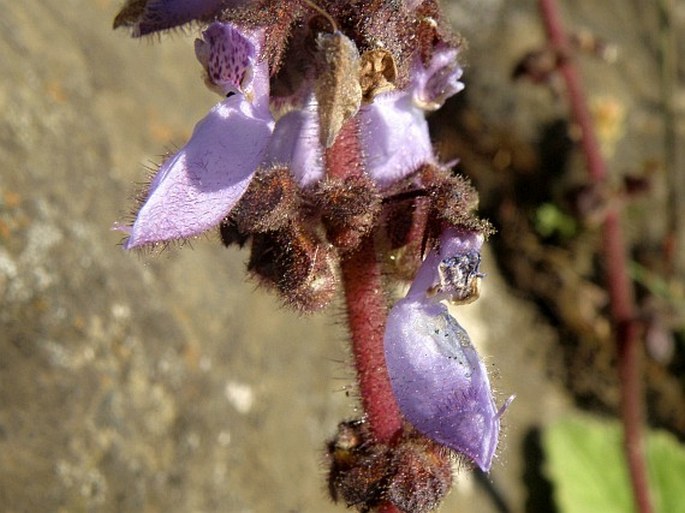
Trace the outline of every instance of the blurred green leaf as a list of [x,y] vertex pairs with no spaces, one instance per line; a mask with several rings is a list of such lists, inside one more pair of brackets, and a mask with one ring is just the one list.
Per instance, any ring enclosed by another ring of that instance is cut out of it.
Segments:
[[[635,512],[628,474],[622,449],[622,434],[619,422],[607,422],[584,416],[579,416],[566,419],[547,428],[543,434],[543,446],[546,456],[546,473],[553,483],[555,490],[555,500],[560,513],[630,513]],[[655,513],[685,513],[685,447],[671,435],[663,432],[649,432],[647,439],[647,449],[651,490]]]
[[544,237],[550,237],[556,235],[564,239],[572,238],[577,232],[577,225],[575,219],[565,213],[553,203],[544,203],[539,206],[535,212],[534,222],[537,233]]

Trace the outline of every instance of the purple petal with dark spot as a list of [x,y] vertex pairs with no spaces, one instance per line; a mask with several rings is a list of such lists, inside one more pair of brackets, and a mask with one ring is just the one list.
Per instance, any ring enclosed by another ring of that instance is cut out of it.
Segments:
[[233,96],[215,106],[204,119],[197,124],[190,140],[181,150],[163,164],[151,183],[147,198],[141,208],[132,227],[126,231],[131,235],[123,246],[127,249],[190,237],[201,233],[219,224],[244,193],[253,175],[263,158],[267,144],[273,128],[273,119],[254,109],[242,96]]
[[441,303],[405,298],[397,303],[389,313],[384,341],[387,366],[392,387],[402,414],[416,429],[431,439],[467,456],[486,472],[490,470],[499,437],[500,417],[494,402],[486,370],[466,332]]
[[214,22],[202,34],[202,39],[195,40],[195,52],[198,59],[204,66],[209,80],[218,90],[218,92],[224,96],[231,92],[245,94],[246,90],[251,84],[253,76],[253,68],[256,55],[256,48],[252,41],[233,26],[225,23]]

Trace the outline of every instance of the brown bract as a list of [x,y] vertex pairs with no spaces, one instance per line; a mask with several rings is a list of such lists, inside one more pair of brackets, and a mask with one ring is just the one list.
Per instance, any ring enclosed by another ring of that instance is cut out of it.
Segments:
[[360,57],[355,43],[341,32],[337,31],[333,33],[320,33],[317,38],[318,51],[317,55],[319,72],[315,85],[315,95],[319,106],[320,138],[321,144],[326,148],[331,147],[337,135],[346,121],[356,114],[360,107],[362,99],[362,89],[359,82],[360,68]]
[[287,167],[278,167],[273,169],[259,170],[253,179],[231,215],[240,231],[246,233],[255,233],[278,230],[297,217],[297,208],[299,204],[299,189]]
[[323,182],[315,192],[314,199],[317,206],[321,211],[321,218],[326,229],[328,240],[341,251],[348,251],[357,247],[363,237],[370,233],[374,226],[381,209],[381,197],[373,182],[365,175],[353,176],[342,179],[331,178]]
[[340,422],[336,436],[327,443],[327,458],[330,466],[328,480],[330,494],[334,501],[341,501],[363,513],[376,509],[383,504],[391,503],[403,513],[427,513],[437,508],[448,492],[452,483],[452,456],[450,452],[406,427],[401,432],[397,440],[392,443],[383,443],[375,439],[364,419]]

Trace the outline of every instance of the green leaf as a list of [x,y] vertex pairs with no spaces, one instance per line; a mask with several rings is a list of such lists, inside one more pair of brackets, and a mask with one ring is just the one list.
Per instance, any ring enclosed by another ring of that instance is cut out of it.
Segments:
[[[622,447],[622,431],[618,422],[601,421],[587,416],[574,416],[552,425],[543,432],[543,446],[546,456],[546,473],[554,484],[556,505],[561,513],[634,513],[635,509]],[[671,435],[663,432],[650,432],[647,437],[647,452],[651,492],[655,513],[685,513],[685,447]]]
[[534,221],[536,230],[542,237],[550,237],[556,234],[563,239],[567,239],[572,237],[576,234],[578,229],[577,224],[574,218],[566,214],[558,207],[552,203],[544,203],[539,206],[535,212],[535,217]]

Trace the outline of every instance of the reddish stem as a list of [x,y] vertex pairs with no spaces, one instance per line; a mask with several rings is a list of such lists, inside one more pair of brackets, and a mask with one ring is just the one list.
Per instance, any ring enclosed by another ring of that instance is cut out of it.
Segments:
[[[635,299],[627,270],[625,248],[620,223],[619,212],[615,206],[611,206],[603,223],[603,247],[607,285],[610,298],[612,320],[616,329],[616,340],[618,359],[618,369],[621,386],[621,409],[624,428],[624,445],[635,501],[640,513],[652,513],[643,442],[643,400],[642,377],[640,361],[641,349],[635,317]],[[575,121],[580,127],[582,135],[581,143],[589,175],[594,183],[603,183],[607,175],[606,165],[602,157],[591,117],[578,73],[570,57],[569,44],[560,18],[555,0],[539,0],[539,5],[551,45],[563,57],[559,70],[565,80],[568,98]]]
[[387,502],[385,502],[378,507],[377,510],[378,513],[400,513],[396,506],[391,503]]
[[[359,247],[341,261],[341,267],[349,329],[351,334],[353,352],[363,410],[366,414],[371,431],[379,442],[390,443],[401,432],[402,418],[392,390],[385,361],[384,344],[385,327],[388,311],[386,306],[381,273],[372,236],[368,236],[361,241]],[[326,153],[327,172],[329,176],[343,179],[363,172],[356,117],[344,124],[334,144]],[[392,503],[382,503],[378,509],[379,513],[400,513]]]
[[[389,443],[399,434],[402,427],[401,415],[391,388],[384,355],[384,335],[387,312],[383,292],[380,268],[377,261],[372,237],[366,237],[362,242],[359,248],[341,263],[342,277],[344,285],[349,328],[351,332],[352,346],[363,410],[365,411],[371,430],[379,442]],[[395,506],[390,503],[383,503],[378,509],[379,513],[399,513]]]
[[351,333],[353,351],[363,409],[367,414],[371,430],[379,442],[390,442],[402,427],[401,416],[391,388],[386,366],[383,343],[387,311],[383,292],[380,269],[377,262],[372,238],[366,238],[358,249],[341,263],[349,326]]

